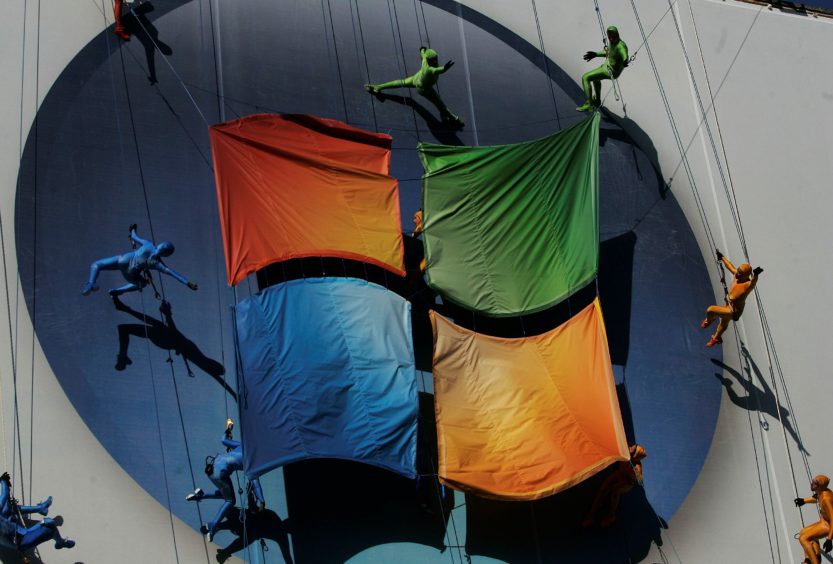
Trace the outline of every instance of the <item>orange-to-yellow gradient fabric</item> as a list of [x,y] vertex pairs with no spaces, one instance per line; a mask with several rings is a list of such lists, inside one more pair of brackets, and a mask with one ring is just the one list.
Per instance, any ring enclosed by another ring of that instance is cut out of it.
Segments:
[[340,257],[372,263],[404,276],[403,252],[397,181],[389,175],[391,137],[358,129],[338,121],[302,115],[274,115],[260,114],[210,127],[210,135],[229,284],[237,284],[247,275],[269,264],[293,258],[316,256]]
[[607,346],[607,340],[599,304],[597,300],[564,324],[545,334],[519,339],[498,338],[476,333],[460,327],[432,311],[431,316],[434,333],[434,388],[439,451],[439,477],[442,482],[454,488],[496,498],[511,500],[539,499],[565,489],[589,477],[615,461],[628,460],[628,451]]

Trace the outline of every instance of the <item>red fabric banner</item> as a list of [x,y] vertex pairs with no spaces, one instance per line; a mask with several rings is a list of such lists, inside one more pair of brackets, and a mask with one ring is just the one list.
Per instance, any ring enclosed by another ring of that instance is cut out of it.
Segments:
[[389,175],[391,137],[358,129],[338,121],[303,115],[279,115],[259,114],[212,126],[210,134],[229,285],[237,284],[249,274],[270,264],[293,258],[316,256],[340,257],[374,264],[404,276],[403,249],[397,180]]

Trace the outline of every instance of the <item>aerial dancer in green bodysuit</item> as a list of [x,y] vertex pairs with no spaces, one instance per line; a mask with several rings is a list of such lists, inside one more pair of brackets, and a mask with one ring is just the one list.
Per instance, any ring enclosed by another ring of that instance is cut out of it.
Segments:
[[600,52],[587,51],[583,57],[586,62],[598,57],[605,57],[604,64],[584,74],[582,78],[582,84],[585,95],[585,103],[577,108],[578,111],[588,111],[600,105],[600,98],[601,80],[618,78],[622,71],[628,64],[628,48],[624,41],[620,39],[618,31],[614,25],[607,28],[608,45]]
[[465,125],[461,118],[450,111],[434,88],[441,74],[453,67],[454,61],[450,60],[442,66],[439,65],[437,52],[431,48],[420,47],[420,53],[422,61],[420,70],[415,74],[409,77],[380,84],[368,84],[364,86],[366,91],[372,94],[377,94],[386,89],[405,87],[410,88],[416,88],[418,93],[434,104],[440,112],[443,121],[453,124],[461,128]]

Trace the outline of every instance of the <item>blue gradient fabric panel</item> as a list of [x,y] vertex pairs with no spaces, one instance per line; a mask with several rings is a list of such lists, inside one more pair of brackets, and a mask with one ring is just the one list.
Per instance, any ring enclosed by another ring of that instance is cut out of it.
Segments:
[[336,458],[353,460],[382,467],[407,477],[415,477],[416,435],[418,402],[412,340],[410,304],[400,296],[366,281],[347,278],[318,278],[292,281],[268,288],[236,305],[236,319],[242,368],[241,379],[240,412],[244,452],[244,470],[250,479],[285,464],[306,458]]

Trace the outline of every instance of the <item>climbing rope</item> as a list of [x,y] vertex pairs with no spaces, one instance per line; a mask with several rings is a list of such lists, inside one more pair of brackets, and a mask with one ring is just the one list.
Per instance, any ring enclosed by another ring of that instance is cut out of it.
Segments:
[[558,108],[555,91],[549,69],[549,59],[546,53],[544,40],[542,32],[536,4],[535,0],[531,0],[541,52],[543,56],[545,74],[551,94],[556,118],[558,125],[558,129],[561,130],[562,126],[558,112]]
[[[776,404],[776,416],[781,426],[785,449],[792,479],[794,494],[798,497],[794,465],[781,410],[781,404],[779,388],[775,375],[777,373],[789,407],[793,414],[793,422],[798,442],[803,444],[798,428],[796,415],[789,397],[785,377],[778,361],[775,346],[766,316],[760,289],[755,292],[761,327],[769,365],[770,376]],[[703,103],[683,39],[677,16],[673,9],[675,3],[669,2],[669,10],[672,15],[701,113],[702,121],[705,125],[719,170],[737,234],[743,250],[745,259],[749,261],[748,250],[734,190],[722,135],[719,138],[727,170],[724,174],[720,157],[717,151],[715,140],[707,119],[707,111]],[[630,0],[632,5],[655,76],[669,116],[684,166],[689,177],[689,181],[702,218],[711,247],[716,248],[713,243],[714,239],[704,214],[704,209],[697,189],[690,175],[687,157],[687,147],[683,146],[669,105],[646,37],[634,1]],[[689,7],[710,95],[711,103],[710,108],[714,111],[716,123],[719,128],[714,97],[709,80],[692,6],[689,2]],[[805,451],[800,448],[808,478],[812,475]],[[721,283],[726,290],[725,278],[721,268]],[[776,550],[778,550],[777,527],[773,521],[776,531]],[[755,448],[756,466],[760,467],[757,460],[757,448]],[[748,358],[746,362],[751,377]],[[767,532],[769,536],[769,526],[767,520]],[[770,537],[770,544],[772,552],[772,541]]]

